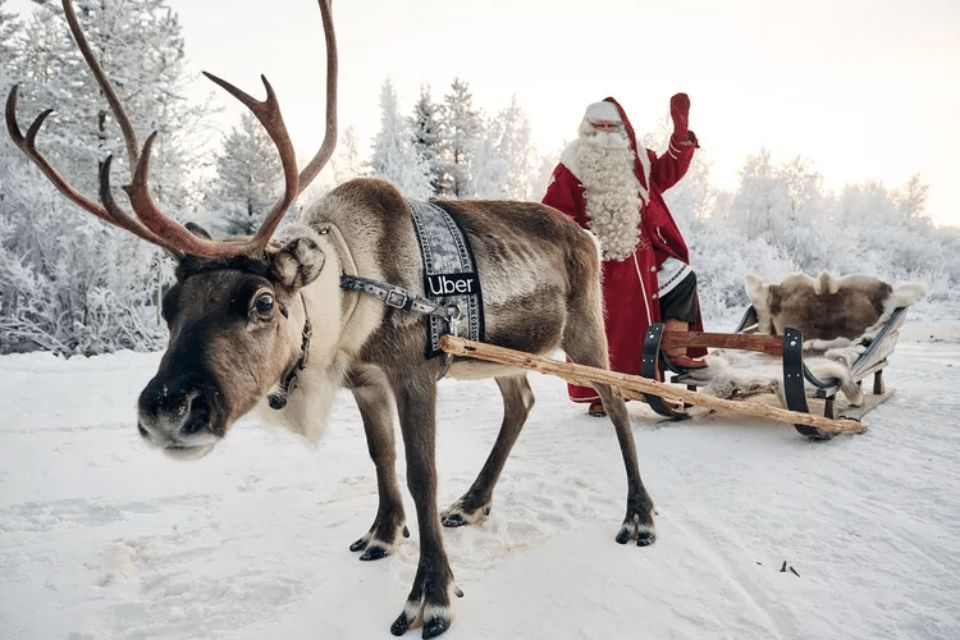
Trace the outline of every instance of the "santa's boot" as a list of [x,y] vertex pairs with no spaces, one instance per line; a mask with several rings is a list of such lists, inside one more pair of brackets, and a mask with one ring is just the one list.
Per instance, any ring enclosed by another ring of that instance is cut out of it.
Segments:
[[[663,352],[668,360],[675,366],[686,369],[702,369],[708,366],[704,360],[692,358],[687,355],[685,347],[673,347]],[[689,323],[681,320],[673,319],[666,319],[664,322],[666,332],[685,332],[689,331]]]
[[592,417],[606,417],[607,413],[601,401],[594,401],[589,405],[587,414]]

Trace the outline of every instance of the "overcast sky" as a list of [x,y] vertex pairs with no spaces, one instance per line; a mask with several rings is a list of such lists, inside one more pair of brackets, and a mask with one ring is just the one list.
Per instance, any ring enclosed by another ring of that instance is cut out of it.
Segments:
[[[477,105],[490,113],[507,105],[514,94],[530,118],[535,142],[546,153],[574,136],[585,105],[611,94],[620,100],[638,131],[650,130],[667,114],[669,95],[682,90],[692,97],[691,127],[698,133],[715,185],[733,189],[744,158],[766,145],[780,161],[801,154],[812,160],[830,187],[872,178],[896,187],[918,172],[930,187],[928,209],[937,222],[960,225],[960,4],[957,0],[818,0],[805,2],[770,0],[663,0],[657,3],[632,0],[593,0],[585,3],[529,0],[336,0],[333,7],[341,60],[340,127],[353,125],[365,143],[379,126],[378,91],[385,77],[394,81],[404,111],[411,108],[421,85],[429,85],[438,101],[455,76],[469,81]],[[323,122],[323,45],[318,6],[312,0],[168,0],[180,16],[192,70],[208,69],[252,92],[259,91],[257,74],[265,73],[277,89],[291,133],[302,156],[311,156],[321,139]],[[219,98],[227,129],[238,113],[228,97]],[[198,80],[194,94],[199,100],[209,89]],[[28,6],[27,0],[11,0],[13,9]]]

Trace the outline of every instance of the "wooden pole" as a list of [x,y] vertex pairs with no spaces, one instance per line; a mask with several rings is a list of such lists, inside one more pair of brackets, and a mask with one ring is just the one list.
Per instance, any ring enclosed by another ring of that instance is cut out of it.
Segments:
[[737,334],[694,332],[680,332],[664,331],[660,350],[667,350],[671,347],[702,347],[729,348],[753,351],[776,356],[783,356],[783,337],[749,334]]
[[737,401],[710,396],[645,378],[573,363],[560,362],[537,355],[469,340],[445,334],[440,341],[440,347],[447,353],[518,367],[560,377],[571,383],[583,386],[591,386],[595,383],[607,384],[618,389],[626,399],[643,399],[642,393],[655,394],[667,401],[701,406],[716,410],[765,418],[790,424],[801,424],[816,427],[827,434],[850,433],[862,433],[865,429],[865,423],[851,420],[833,419],[811,414],[792,411],[755,402]]

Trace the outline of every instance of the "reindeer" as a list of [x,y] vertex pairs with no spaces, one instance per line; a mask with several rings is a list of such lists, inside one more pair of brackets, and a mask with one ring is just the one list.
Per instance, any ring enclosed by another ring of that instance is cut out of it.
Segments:
[[[282,396],[272,413],[289,427],[314,439],[320,434],[335,390],[347,386],[356,400],[378,479],[379,505],[371,528],[349,548],[366,561],[387,557],[407,530],[396,473],[392,417],[398,414],[407,464],[407,484],[416,506],[420,546],[418,571],[403,610],[390,628],[396,636],[422,624],[424,639],[438,636],[451,625],[451,594],[460,596],[442,543],[441,526],[476,524],[490,513],[493,489],[535,400],[523,371],[454,358],[447,375],[457,378],[495,377],[503,398],[504,414],[497,441],[471,488],[442,514],[438,512],[435,456],[436,384],[445,368],[440,358],[424,358],[422,316],[341,287],[341,275],[352,274],[423,293],[423,270],[407,202],[391,184],[374,178],[348,181],[304,209],[300,219],[272,238],[283,215],[329,159],[336,141],[337,52],[329,0],[320,0],[327,55],[326,131],[320,150],[300,173],[275,93],[264,77],[266,99],[261,102],[213,75],[205,75],[240,101],[258,118],[279,150],[286,188],[254,236],[216,241],[197,226],[182,226],[156,208],[147,185],[154,131],[140,149],[132,124],[82,32],[70,0],[62,0],[70,30],[98,82],[123,133],[132,175],[124,189],[136,217],[129,215],[111,195],[109,158],[101,165],[99,203],[86,198],[67,183],[36,147],[36,137],[51,110],[42,112],[23,135],[16,120],[17,86],[8,93],[5,116],[11,138],[63,195],[83,209],[166,250],[177,261],[176,282],[163,297],[162,314],[169,328],[169,341],[158,370],[139,396],[137,427],[143,440],[176,458],[191,459],[209,453],[239,417]],[[598,250],[593,238],[567,217],[541,204],[498,201],[452,201],[443,203],[458,215],[472,244],[485,295],[486,340],[493,344],[539,354],[562,348],[574,362],[597,367],[609,366],[603,322]],[[625,402],[604,385],[596,387],[616,430],[627,474],[627,508],[616,542],[647,545],[655,541],[651,501],[641,480]],[[286,389],[293,372],[297,383]]]

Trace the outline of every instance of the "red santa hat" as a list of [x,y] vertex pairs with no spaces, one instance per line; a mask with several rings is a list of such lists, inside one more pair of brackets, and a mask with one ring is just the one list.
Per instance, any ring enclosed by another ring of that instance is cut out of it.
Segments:
[[622,123],[623,121],[620,112],[615,104],[606,100],[589,104],[584,115],[584,121],[593,122],[604,121]]

